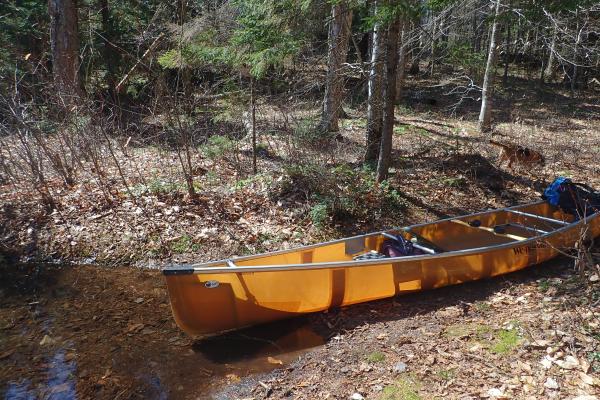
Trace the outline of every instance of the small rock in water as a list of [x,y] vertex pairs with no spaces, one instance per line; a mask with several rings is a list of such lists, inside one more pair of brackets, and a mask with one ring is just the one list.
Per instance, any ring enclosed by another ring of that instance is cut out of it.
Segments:
[[548,388],[549,389],[558,389],[559,387],[559,386],[555,379],[548,377],[545,383],[544,382],[544,387]]
[[48,335],[44,335],[44,336],[40,342],[38,343],[42,346],[51,345],[57,342]]
[[394,367],[394,372],[398,373],[402,373],[406,371],[407,367],[406,363],[402,362],[398,362]]
[[364,400],[364,398],[360,393],[356,392],[351,396],[351,400]]
[[596,282],[600,280],[600,276],[598,274],[594,274],[590,276],[589,279],[590,282]]

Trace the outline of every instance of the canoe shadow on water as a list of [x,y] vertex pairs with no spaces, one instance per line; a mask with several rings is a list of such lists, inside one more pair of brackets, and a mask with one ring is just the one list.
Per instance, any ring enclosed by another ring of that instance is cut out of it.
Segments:
[[458,307],[464,314],[475,313],[472,304],[486,300],[500,291],[512,286],[530,284],[540,279],[568,274],[572,271],[570,260],[564,256],[544,263],[499,277],[471,282],[344,307],[331,309],[327,311],[255,326],[196,340],[192,347],[194,351],[200,353],[214,363],[225,364],[267,357],[272,358],[273,363],[281,362],[276,357],[287,355],[297,355],[301,352],[327,343],[332,338],[361,326],[405,320],[400,326],[406,330],[389,332],[390,336],[406,334],[420,327],[411,317],[424,316],[449,307]]
[[[298,317],[255,326],[196,340],[192,346],[193,350],[202,354],[212,362],[222,364],[267,357],[273,357],[297,352],[321,345],[325,343],[326,337],[319,333],[311,323],[307,316]],[[279,363],[275,359],[272,363]]]

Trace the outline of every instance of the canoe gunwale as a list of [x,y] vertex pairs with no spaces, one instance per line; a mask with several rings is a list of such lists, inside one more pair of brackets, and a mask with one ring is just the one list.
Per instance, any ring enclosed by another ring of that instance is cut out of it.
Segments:
[[510,211],[512,209],[541,204],[544,200],[499,209],[483,211],[470,214],[445,218],[431,222],[412,225],[406,227],[394,228],[366,234],[284,250],[243,257],[226,259],[204,263],[192,264],[182,264],[165,267],[161,272],[166,276],[177,275],[200,274],[243,273],[266,272],[293,270],[305,270],[336,269],[352,267],[363,267],[408,262],[418,260],[428,260],[485,253],[500,250],[526,246],[574,228],[579,225],[585,225],[594,219],[600,217],[600,212],[596,213],[566,224],[554,230],[523,240],[517,240],[507,243],[444,252],[440,253],[367,260],[337,261],[331,262],[295,264],[222,267],[215,267],[221,264],[227,265],[227,261],[246,260],[296,251],[304,251],[327,245],[336,244],[349,240],[379,235],[392,231],[400,231],[424,226],[441,222],[454,220],[458,218],[473,217],[494,212]]

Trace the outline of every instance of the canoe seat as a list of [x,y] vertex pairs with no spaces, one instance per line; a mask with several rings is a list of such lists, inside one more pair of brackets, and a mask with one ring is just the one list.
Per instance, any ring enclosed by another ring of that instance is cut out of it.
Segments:
[[461,220],[450,220],[453,222],[473,229],[477,229],[488,232],[492,233],[493,235],[497,235],[501,236],[518,241],[529,239],[527,237],[509,233],[504,230],[497,229],[497,227],[505,226],[509,226],[510,224],[497,225],[493,227],[482,226],[480,225],[476,226]]
[[411,230],[409,229],[404,229],[404,231],[411,235],[411,241],[414,247],[428,254],[436,254],[444,252],[440,247]]

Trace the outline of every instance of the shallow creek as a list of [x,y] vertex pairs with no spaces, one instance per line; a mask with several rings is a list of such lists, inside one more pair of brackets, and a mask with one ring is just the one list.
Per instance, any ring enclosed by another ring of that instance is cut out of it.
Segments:
[[159,271],[145,271],[128,268],[107,268],[94,266],[22,265],[0,267],[0,396],[7,400],[29,399],[138,398],[172,399],[193,399],[210,397],[210,393],[251,374],[263,373],[284,366],[311,348],[323,344],[324,339],[307,319],[296,319],[203,339],[192,339],[178,329],[172,318],[164,281]]

